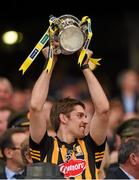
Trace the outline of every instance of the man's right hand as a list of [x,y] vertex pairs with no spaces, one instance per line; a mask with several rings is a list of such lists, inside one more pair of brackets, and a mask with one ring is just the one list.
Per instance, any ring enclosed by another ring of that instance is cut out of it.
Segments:
[[[43,47],[42,52],[46,60],[48,58],[49,48],[51,47],[48,46],[44,48]],[[53,53],[53,60],[56,61],[58,57],[57,58],[57,54]]]

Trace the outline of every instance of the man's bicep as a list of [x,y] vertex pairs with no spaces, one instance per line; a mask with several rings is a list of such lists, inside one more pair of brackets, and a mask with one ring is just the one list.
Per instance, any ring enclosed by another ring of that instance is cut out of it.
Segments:
[[44,135],[46,131],[46,121],[44,116],[43,118],[43,114],[40,112],[41,113],[36,112],[38,113],[31,111],[30,112],[30,125],[29,129],[31,138],[37,143],[41,143],[40,142]]
[[90,135],[95,142],[95,143],[99,145],[103,143],[105,141],[107,133],[108,121],[105,120],[105,116],[104,119],[102,115],[100,116],[94,114],[93,118],[90,123]]

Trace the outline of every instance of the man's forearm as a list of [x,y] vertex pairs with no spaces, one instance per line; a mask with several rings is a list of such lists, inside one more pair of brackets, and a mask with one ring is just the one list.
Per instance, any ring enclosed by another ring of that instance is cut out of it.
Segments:
[[89,68],[84,70],[83,69],[83,73],[86,79],[88,86],[90,94],[91,97],[96,111],[102,113],[106,111],[108,111],[109,107],[109,103],[103,89],[102,88],[100,84],[91,70]]
[[45,70],[43,70],[39,78],[36,82],[34,87],[32,91],[31,101],[30,104],[31,108],[41,110],[45,102],[48,95],[49,85],[50,83],[51,73],[48,74]]
[[[57,56],[55,55],[53,55],[52,67],[51,68],[50,72],[48,72],[45,70],[43,70],[40,76],[36,82],[34,87],[32,91],[31,101],[30,106],[32,109],[40,111],[41,110],[42,110],[44,103],[45,105],[46,97],[47,99],[49,89],[50,81],[52,73],[53,70],[57,60]],[[46,60],[47,60],[49,49],[49,47],[47,47],[43,49],[42,52]],[[46,68],[45,66],[44,69]]]

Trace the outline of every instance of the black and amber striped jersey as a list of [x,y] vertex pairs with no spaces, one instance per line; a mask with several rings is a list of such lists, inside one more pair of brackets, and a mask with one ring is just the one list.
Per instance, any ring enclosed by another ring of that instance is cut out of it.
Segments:
[[97,146],[96,144],[90,136],[91,135],[88,135],[81,139],[76,139],[74,143],[70,144],[68,144],[59,140],[58,137],[53,138],[53,137],[48,136],[47,131],[40,143],[38,144],[33,141],[31,137],[30,138],[30,152],[34,163],[37,162],[47,162],[59,165],[60,170],[64,175],[65,179],[67,176],[68,178],[77,179],[97,179],[97,177],[100,167],[104,154],[106,141],[101,145]]

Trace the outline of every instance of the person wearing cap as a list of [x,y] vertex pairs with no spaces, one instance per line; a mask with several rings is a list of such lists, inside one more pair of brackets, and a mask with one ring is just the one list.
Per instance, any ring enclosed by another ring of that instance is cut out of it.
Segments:
[[133,137],[138,137],[139,139],[139,118],[132,118],[130,119],[129,119],[121,123],[120,125],[117,129],[117,134],[122,138],[120,139],[124,140],[126,139],[135,136]]
[[28,134],[29,130],[29,124],[30,126],[29,117],[29,113],[26,111],[22,111],[24,112],[17,112],[11,115],[8,120],[8,128],[24,128]]

